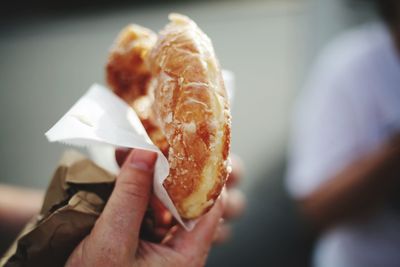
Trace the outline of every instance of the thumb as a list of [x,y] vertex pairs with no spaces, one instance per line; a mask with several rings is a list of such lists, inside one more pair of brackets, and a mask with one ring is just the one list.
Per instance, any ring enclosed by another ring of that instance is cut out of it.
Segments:
[[103,244],[102,250],[109,248],[120,248],[125,247],[126,253],[132,253],[136,250],[138,242],[141,223],[149,201],[153,175],[153,170],[157,155],[156,153],[138,149],[133,149],[121,169],[120,173],[117,177],[115,187],[103,211],[92,232],[95,237],[91,239],[96,239],[95,244]]

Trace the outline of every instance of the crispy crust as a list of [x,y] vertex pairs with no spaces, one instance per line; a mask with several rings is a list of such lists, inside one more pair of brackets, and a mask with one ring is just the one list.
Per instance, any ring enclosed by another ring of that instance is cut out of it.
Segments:
[[157,40],[156,34],[150,30],[140,26],[132,24],[124,28],[116,39],[109,55],[108,62],[106,66],[106,78],[108,83],[112,88],[116,94],[128,102],[131,103],[139,97],[147,94],[147,90],[151,77],[150,71],[144,63],[145,59]]
[[149,60],[155,87],[153,109],[158,123],[170,146],[169,152],[170,176],[165,180],[164,185],[182,217],[188,219],[195,218],[205,213],[212,205],[220,193],[227,177],[227,161],[230,143],[230,113],[221,72],[210,39],[188,18],[177,14],[169,16],[171,21],[161,33],[155,46],[150,53]]
[[133,24],[127,26],[120,32],[111,49],[106,67],[106,79],[108,84],[116,94],[127,102],[135,111],[138,115],[153,143],[158,146],[165,155],[167,155],[169,146],[159,127],[155,125],[151,110],[151,106],[154,100],[150,91],[151,73],[148,67],[145,63],[149,53],[156,43],[157,37],[155,33],[148,29],[137,25]]
[[211,208],[226,182],[230,141],[230,111],[220,69],[210,39],[188,18],[181,15],[173,14],[169,16],[171,21],[160,34],[158,40],[154,33],[149,30],[136,25],[131,25],[122,30],[111,51],[106,69],[108,83],[114,92],[130,104],[138,114],[151,139],[167,155],[170,165],[170,174],[163,184],[182,217],[188,219],[199,217]]

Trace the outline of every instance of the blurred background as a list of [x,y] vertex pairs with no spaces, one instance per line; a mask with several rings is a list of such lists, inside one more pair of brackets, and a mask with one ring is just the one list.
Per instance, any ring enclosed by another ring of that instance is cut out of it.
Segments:
[[[190,16],[211,37],[222,67],[234,71],[236,78],[236,94],[233,109],[232,151],[241,156],[245,164],[245,175],[241,187],[248,197],[248,207],[243,217],[234,224],[234,235],[228,244],[216,247],[211,253],[207,266],[309,266],[314,234],[306,220],[297,212],[295,204],[287,195],[283,181],[286,163],[286,153],[293,102],[300,90],[311,65],[321,48],[338,33],[345,29],[375,18],[367,5],[342,0],[332,1],[328,0],[178,1],[104,1],[14,1],[0,10],[0,119],[2,126],[0,132],[0,183],[4,183],[41,189],[45,189],[65,145],[47,143],[44,134],[88,88],[93,82],[104,83],[104,67],[109,47],[121,28],[130,23],[136,23],[155,30],[161,29],[167,22],[167,13],[178,12]],[[0,255],[12,241],[15,233],[0,232]]]

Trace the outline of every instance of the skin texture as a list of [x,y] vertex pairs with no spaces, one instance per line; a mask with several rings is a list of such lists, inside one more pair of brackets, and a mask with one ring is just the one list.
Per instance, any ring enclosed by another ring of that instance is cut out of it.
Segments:
[[[224,194],[225,203],[224,208],[223,217],[214,236],[214,244],[221,244],[227,241],[232,235],[229,223],[232,220],[239,217],[243,214],[246,204],[246,199],[242,192],[237,188],[243,175],[243,165],[241,159],[237,156],[233,154],[231,157],[232,159],[232,171],[229,175]],[[155,242],[161,242],[166,239],[168,235],[175,231],[177,222],[173,218],[171,214],[163,205],[153,193],[151,196],[149,205],[153,211],[154,218],[152,222],[154,226],[151,230],[150,239]],[[131,150],[129,149],[117,149],[115,154],[117,162],[121,167]]]
[[78,246],[71,255],[65,266],[172,266],[204,266],[207,256],[223,212],[223,204],[220,199],[210,212],[201,219],[192,232],[186,232],[183,228],[178,228],[172,237],[162,244],[157,244],[139,240],[139,234],[141,223],[151,196],[151,190],[153,169],[156,158],[156,153],[135,149],[129,155],[122,167],[117,179],[115,188],[102,213],[91,232]]
[[[34,190],[20,187],[4,185],[0,185],[0,224],[2,232],[16,235],[30,218],[39,212],[44,196],[44,192],[40,190]],[[231,228],[229,224],[230,220],[241,216],[245,207],[245,199],[242,192],[236,188],[240,181],[243,174],[243,167],[240,159],[234,155],[232,157],[232,164],[233,170],[230,175],[227,184],[227,189],[225,193],[225,202],[223,212],[223,219],[218,219],[218,224],[213,236],[213,244],[219,244],[226,242],[231,236]],[[155,196],[151,194],[150,201],[148,205],[157,210],[157,226],[154,230],[154,235],[158,244],[167,240],[171,234],[179,229],[176,224],[171,215],[158,200]],[[121,166],[132,150],[120,149],[115,152],[117,161]]]

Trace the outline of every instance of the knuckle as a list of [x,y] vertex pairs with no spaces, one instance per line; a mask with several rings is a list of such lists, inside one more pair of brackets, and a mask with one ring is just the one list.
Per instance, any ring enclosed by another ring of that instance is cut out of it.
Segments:
[[150,192],[149,187],[146,183],[141,183],[139,182],[135,179],[120,179],[122,180],[117,183],[118,189],[118,190],[121,194],[128,195],[131,197],[136,198],[142,199],[148,197]]

